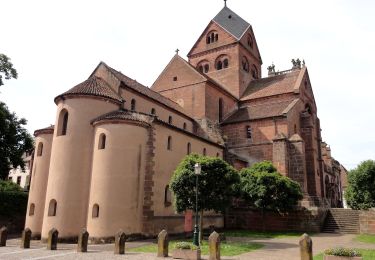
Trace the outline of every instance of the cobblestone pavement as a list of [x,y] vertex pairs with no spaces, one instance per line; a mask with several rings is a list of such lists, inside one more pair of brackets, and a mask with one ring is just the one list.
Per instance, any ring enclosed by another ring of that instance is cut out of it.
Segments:
[[[154,254],[144,253],[126,252],[125,255],[113,255],[114,244],[96,245],[89,245],[88,253],[76,253],[76,245],[68,244],[58,244],[58,250],[54,251],[46,250],[46,245],[36,241],[32,241],[30,249],[22,249],[18,247],[20,243],[19,239],[9,239],[6,247],[0,247],[0,260],[23,259],[35,260],[38,259],[88,259],[92,260],[101,259],[116,259],[145,260],[158,259]],[[263,239],[241,238],[227,238],[233,241],[242,241],[255,242],[264,244],[264,248],[234,257],[222,257],[223,260],[249,260],[253,259],[260,260],[281,260],[279,259],[290,260],[299,259],[299,251],[298,238],[294,237],[293,238]],[[318,254],[327,248],[338,246],[375,249],[375,245],[357,242],[353,241],[354,235],[326,234],[317,234],[312,236],[314,254]],[[126,242],[126,248],[132,248],[152,243],[149,241],[144,241],[140,242]],[[208,256],[203,256],[203,259],[208,259]]]

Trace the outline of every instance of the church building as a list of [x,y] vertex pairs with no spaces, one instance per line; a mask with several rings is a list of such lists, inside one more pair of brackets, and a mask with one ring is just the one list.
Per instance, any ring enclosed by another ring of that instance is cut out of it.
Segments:
[[[262,59],[252,26],[229,8],[225,6],[207,25],[188,54],[187,60],[176,53],[150,88],[145,86],[103,62],[98,65],[86,80],[54,98],[57,108],[55,125],[35,131],[35,149],[27,214],[25,226],[45,240],[51,228],[57,228],[61,239],[73,239],[85,227],[93,239],[104,240],[112,237],[121,229],[127,234],[155,235],[162,229],[167,229],[169,233],[180,233],[184,231],[184,215],[176,214],[173,206],[168,184],[175,169],[184,156],[193,153],[222,158],[238,169],[266,160],[272,161],[280,173],[298,182],[304,193],[303,206],[318,206],[340,202],[326,199],[326,187],[331,187],[329,178],[327,183],[325,164],[330,164],[333,159],[327,155],[327,145],[322,142],[321,129],[307,66],[299,60],[294,60],[292,69],[276,72],[274,66],[268,67],[268,76],[262,76]],[[223,215],[208,212],[205,225],[224,226]],[[330,189],[330,193],[338,201],[341,197]],[[326,155],[323,160],[322,153],[323,149]]]

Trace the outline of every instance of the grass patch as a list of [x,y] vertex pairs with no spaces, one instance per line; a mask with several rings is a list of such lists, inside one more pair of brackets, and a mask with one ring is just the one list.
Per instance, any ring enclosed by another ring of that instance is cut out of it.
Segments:
[[[259,249],[263,247],[263,245],[258,243],[228,242],[223,241],[222,243],[221,241],[221,250],[220,252],[222,256],[234,256],[238,255]],[[128,250],[134,252],[153,253],[157,253],[157,244],[149,244],[151,245],[147,245],[135,248],[130,249]],[[207,255],[209,254],[208,247],[208,242],[204,240],[201,246],[201,254],[203,255]],[[182,241],[170,241],[169,244],[169,250],[170,254],[171,254],[173,250],[176,243]]]
[[[354,249],[360,252],[362,254],[363,260],[371,260],[375,259],[375,250],[367,249]],[[317,255],[312,259],[317,260],[323,260],[323,253],[321,253]]]
[[363,234],[359,234],[361,235],[357,235],[355,239],[357,241],[367,243],[375,244],[375,235]]
[[224,232],[227,237],[243,237],[262,238],[278,238],[295,237],[299,237],[303,234],[300,232],[262,232],[243,230],[234,230],[232,231],[226,231]]

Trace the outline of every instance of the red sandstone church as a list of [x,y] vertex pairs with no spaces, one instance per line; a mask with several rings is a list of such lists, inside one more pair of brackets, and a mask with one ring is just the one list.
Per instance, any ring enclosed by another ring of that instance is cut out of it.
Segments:
[[[164,227],[172,233],[182,232],[184,228],[183,216],[174,212],[168,184],[173,171],[184,156],[192,152],[221,157],[239,169],[263,160],[271,160],[280,172],[298,182],[305,193],[304,206],[328,205],[336,207],[342,205],[341,175],[345,172],[344,168],[330,156],[330,149],[322,140],[320,122],[307,68],[299,59],[293,61],[292,69],[276,72],[273,65],[268,68],[268,76],[262,77],[262,59],[252,26],[229,8],[225,6],[207,25],[188,54],[188,61],[176,54],[149,89],[143,85],[101,62],[87,80],[56,97],[57,112],[55,126],[35,131],[36,148],[26,224],[33,232],[45,238],[52,227],[57,228],[62,238],[76,237],[82,228],[87,228],[91,237],[100,239],[113,236],[121,227],[126,233],[156,234]],[[218,226],[223,224],[222,215],[210,215],[207,225],[214,224]]]

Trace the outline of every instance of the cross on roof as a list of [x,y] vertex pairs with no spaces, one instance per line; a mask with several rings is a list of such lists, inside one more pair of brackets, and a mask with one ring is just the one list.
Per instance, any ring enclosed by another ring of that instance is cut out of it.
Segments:
[[226,4],[227,0],[224,0],[224,4],[226,8],[227,4],[227,2]]
[[175,51],[177,55],[179,51],[179,50],[178,47]]

